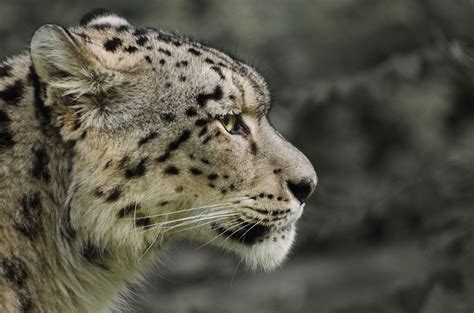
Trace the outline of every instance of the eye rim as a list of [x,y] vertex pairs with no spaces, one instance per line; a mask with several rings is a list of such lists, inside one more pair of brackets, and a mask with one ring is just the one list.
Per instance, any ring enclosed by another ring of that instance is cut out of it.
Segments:
[[245,135],[249,133],[249,129],[248,127],[243,120],[242,117],[240,113],[236,114],[232,114],[228,113],[230,114],[226,114],[218,116],[217,118],[228,133],[232,135]]

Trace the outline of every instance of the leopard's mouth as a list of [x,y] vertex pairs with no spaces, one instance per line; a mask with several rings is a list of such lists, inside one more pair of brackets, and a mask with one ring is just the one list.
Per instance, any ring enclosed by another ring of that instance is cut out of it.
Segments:
[[247,245],[253,245],[262,240],[270,233],[271,229],[270,227],[265,225],[261,225],[257,223],[252,223],[241,219],[237,219],[236,222],[238,226],[229,228],[219,225],[215,223],[211,225],[212,229],[219,233],[218,234],[237,242]]
[[236,221],[235,226],[228,227],[215,223],[211,224],[211,229],[217,232],[219,236],[247,246],[250,246],[267,241],[285,240],[285,233],[290,231],[293,227],[293,223],[289,223],[282,227],[282,226],[277,227],[274,225],[265,225],[258,222],[245,221],[239,218]]

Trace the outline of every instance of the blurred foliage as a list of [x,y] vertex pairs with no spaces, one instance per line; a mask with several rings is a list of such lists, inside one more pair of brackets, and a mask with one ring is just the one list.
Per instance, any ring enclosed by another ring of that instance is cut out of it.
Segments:
[[[189,35],[236,55],[255,66],[266,76],[273,92],[274,102],[271,117],[275,126],[309,157],[317,169],[320,179],[315,198],[307,205],[293,259],[317,258],[322,255],[334,255],[335,261],[354,251],[369,251],[403,242],[415,243],[432,265],[418,269],[425,277],[400,286],[394,286],[383,295],[374,289],[369,300],[355,300],[343,307],[327,307],[327,313],[430,313],[471,312],[474,308],[474,111],[474,2],[469,0],[345,0],[241,1],[219,0],[131,1],[119,0],[70,2],[49,0],[31,1],[0,1],[0,32],[3,57],[19,52],[27,43],[35,28],[44,23],[71,24],[92,7],[107,7],[124,15],[131,21]],[[309,296],[301,306],[294,306],[294,312],[309,312],[318,305]],[[199,268],[187,275],[190,282],[197,277],[216,270]],[[169,305],[161,312],[199,312]],[[285,306],[269,308],[269,312],[289,312]],[[339,288],[332,291],[333,298],[343,297]],[[217,283],[207,290],[222,288]],[[360,275],[369,275],[369,264],[366,273],[363,269]],[[258,312],[268,312],[261,306]]]

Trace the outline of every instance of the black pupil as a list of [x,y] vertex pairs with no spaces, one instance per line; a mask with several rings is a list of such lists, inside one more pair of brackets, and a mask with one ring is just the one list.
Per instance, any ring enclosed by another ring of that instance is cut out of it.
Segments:
[[227,125],[228,124],[230,120],[229,115],[224,115],[222,118],[222,123],[223,121],[224,125]]

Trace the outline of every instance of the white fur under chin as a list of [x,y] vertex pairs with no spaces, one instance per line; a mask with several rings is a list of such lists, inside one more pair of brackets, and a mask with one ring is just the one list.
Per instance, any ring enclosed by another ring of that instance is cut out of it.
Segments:
[[271,240],[266,241],[262,243],[258,243],[252,246],[246,246],[240,245],[236,248],[233,248],[234,252],[238,254],[249,268],[254,271],[259,269],[268,272],[277,269],[286,259],[290,251],[293,244],[296,233],[295,231],[295,227],[293,227],[286,235],[285,240],[279,240],[275,242]]

